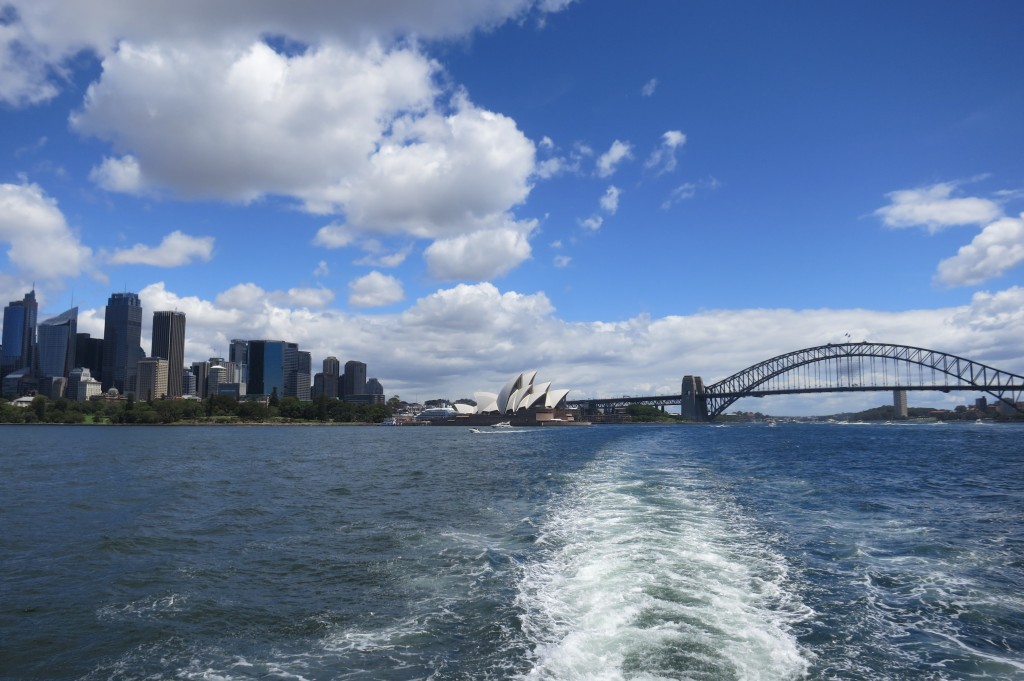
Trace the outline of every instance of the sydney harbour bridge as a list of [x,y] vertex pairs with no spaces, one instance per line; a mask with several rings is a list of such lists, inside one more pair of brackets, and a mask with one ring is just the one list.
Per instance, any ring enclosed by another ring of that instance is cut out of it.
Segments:
[[961,357],[934,350],[909,346],[864,341],[857,343],[839,343],[808,348],[780,355],[749,367],[713,384],[705,385],[701,377],[689,375],[683,378],[679,395],[567,400],[566,406],[592,414],[637,404],[659,407],[679,405],[682,418],[693,421],[711,421],[741,398],[793,394],[880,391],[971,391],[988,393],[999,402],[1023,413],[1021,402],[1024,391],[1024,376],[1017,375]]

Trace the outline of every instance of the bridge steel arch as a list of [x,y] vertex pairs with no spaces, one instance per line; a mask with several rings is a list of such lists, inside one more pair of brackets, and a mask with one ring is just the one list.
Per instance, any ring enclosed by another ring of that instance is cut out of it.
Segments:
[[917,347],[864,341],[859,343],[830,344],[803,349],[777,356],[747,368],[721,381],[697,390],[695,396],[699,410],[711,421],[740,398],[785,394],[827,392],[900,390],[971,390],[985,392],[1017,410],[1024,391],[1024,377],[948,353]]

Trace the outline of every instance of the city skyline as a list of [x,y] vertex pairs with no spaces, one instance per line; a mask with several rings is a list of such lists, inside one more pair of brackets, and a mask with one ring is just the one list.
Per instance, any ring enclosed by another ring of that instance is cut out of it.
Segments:
[[[870,340],[931,348],[1024,374],[1024,128],[1023,48],[1016,34],[1024,7],[1008,0],[984,3],[761,4],[613,3],[606,0],[513,0],[505,4],[444,1],[434,4],[250,6],[128,8],[104,1],[78,8],[46,2],[10,2],[0,46],[0,120],[9,132],[0,143],[0,299],[13,302],[36,289],[40,321],[77,306],[79,331],[101,338],[111,290],[135,291],[146,314],[139,342],[152,347],[151,310],[179,310],[187,316],[183,364],[229,355],[231,338],[282,339],[322,358],[365,360],[389,391],[411,401],[469,396],[520,370],[539,369],[581,397],[674,393],[684,375],[700,375],[708,384],[775,355],[832,342]],[[888,395],[785,397],[737,407],[777,413],[831,413],[889,402]],[[929,405],[954,406],[959,396],[927,395]]]

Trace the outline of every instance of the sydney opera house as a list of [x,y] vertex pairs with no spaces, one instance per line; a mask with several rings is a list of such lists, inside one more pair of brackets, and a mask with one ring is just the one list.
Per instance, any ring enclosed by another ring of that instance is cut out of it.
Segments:
[[576,420],[573,412],[564,408],[564,401],[570,389],[551,389],[551,382],[535,383],[536,371],[519,373],[506,383],[498,393],[474,392],[475,407],[467,404],[454,404],[454,413],[447,418],[435,420],[435,425],[460,425],[477,426],[508,422],[512,425],[583,425]]

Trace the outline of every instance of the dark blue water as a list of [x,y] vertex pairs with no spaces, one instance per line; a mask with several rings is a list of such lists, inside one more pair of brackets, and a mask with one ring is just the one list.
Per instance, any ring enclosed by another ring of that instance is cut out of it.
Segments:
[[459,428],[230,427],[0,427],[0,679],[1024,679],[1024,427],[993,425],[844,426],[783,424],[779,426],[604,427],[521,430],[476,435]]

